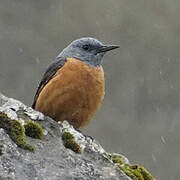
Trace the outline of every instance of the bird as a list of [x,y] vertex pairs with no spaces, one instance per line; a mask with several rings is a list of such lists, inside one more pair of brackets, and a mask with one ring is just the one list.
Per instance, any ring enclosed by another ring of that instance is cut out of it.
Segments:
[[44,74],[40,82],[34,97],[32,108],[50,117],[56,121],[62,121],[66,120],[77,129],[79,129],[85,126],[89,123],[93,116],[99,108],[101,104],[104,97],[105,91],[105,83],[103,67],[102,68],[103,57],[108,51],[113,50],[120,47],[116,45],[110,45],[104,44],[98,40],[94,38],[90,37],[83,37],[73,41],[65,48],[62,51],[50,64]]

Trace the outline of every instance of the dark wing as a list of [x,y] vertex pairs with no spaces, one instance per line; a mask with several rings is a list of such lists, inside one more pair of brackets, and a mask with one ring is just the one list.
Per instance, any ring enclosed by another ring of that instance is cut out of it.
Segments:
[[58,70],[65,64],[66,60],[66,59],[61,57],[57,57],[56,60],[51,63],[48,67],[45,73],[44,74],[42,79],[39,85],[35,95],[34,98],[33,105],[32,103],[32,108],[35,108],[35,105],[38,97],[41,91],[44,87],[55,74],[56,74],[57,70]]

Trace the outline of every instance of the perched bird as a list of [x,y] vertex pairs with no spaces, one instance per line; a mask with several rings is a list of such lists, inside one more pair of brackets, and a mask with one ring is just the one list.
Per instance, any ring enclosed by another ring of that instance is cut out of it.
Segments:
[[81,128],[87,124],[98,109],[103,99],[104,95],[104,72],[102,66],[102,59],[105,53],[108,51],[118,48],[120,46],[112,45],[105,45],[96,39],[88,37],[85,37],[74,41],[61,52],[57,57],[49,66],[45,72],[35,95],[34,100],[32,107],[57,121],[61,121],[66,120],[76,128]]

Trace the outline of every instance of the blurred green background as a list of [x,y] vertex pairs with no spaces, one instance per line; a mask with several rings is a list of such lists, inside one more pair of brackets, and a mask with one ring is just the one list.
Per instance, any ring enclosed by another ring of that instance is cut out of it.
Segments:
[[106,93],[104,101],[100,110],[96,115],[90,125],[83,130],[83,132],[96,138],[103,146],[108,151],[121,153],[128,157],[132,163],[138,163],[144,165],[157,179],[170,180],[176,180],[180,178],[180,97],[179,93],[180,87],[180,0],[135,0],[123,0],[119,1],[115,0],[110,0],[106,1],[102,0],[95,1],[79,0],[33,0],[29,1],[15,0],[0,0],[0,91],[9,97],[13,97],[22,101],[27,105],[31,105],[36,90],[43,73],[50,62],[58,55],[61,50],[73,40],[85,36],[92,36],[106,43],[119,44],[121,48],[107,54],[104,59],[104,66],[106,81]]

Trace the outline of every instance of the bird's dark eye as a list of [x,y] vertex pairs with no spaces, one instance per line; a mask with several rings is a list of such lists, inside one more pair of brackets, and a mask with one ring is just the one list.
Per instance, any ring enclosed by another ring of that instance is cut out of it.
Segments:
[[86,50],[90,50],[90,45],[88,44],[84,45],[83,44],[83,49]]

